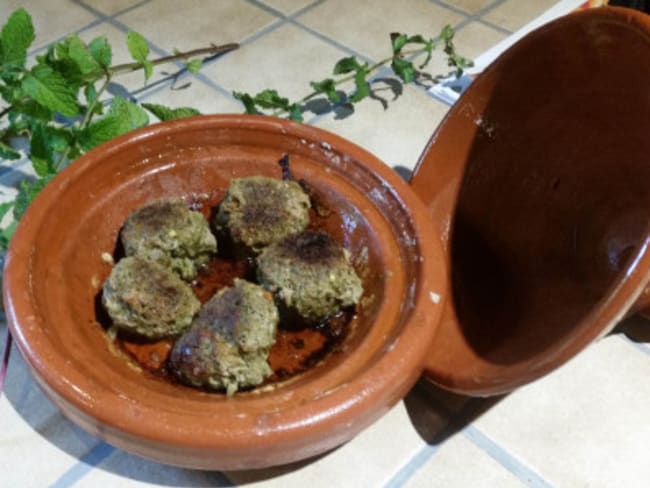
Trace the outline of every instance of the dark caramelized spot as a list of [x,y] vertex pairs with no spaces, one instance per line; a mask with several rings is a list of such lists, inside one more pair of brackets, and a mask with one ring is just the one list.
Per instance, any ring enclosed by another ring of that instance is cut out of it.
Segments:
[[227,289],[218,296],[213,298],[205,304],[199,313],[196,322],[209,327],[218,324],[219,331],[227,334],[234,335],[236,328],[241,316],[241,307],[245,300],[244,292],[238,288],[233,287]]
[[286,216],[282,205],[274,204],[269,203],[282,201],[286,198],[283,193],[279,191],[273,183],[265,182],[246,189],[246,199],[248,203],[243,207],[242,211],[243,221],[250,227],[260,226],[261,227],[269,227],[280,223]]
[[307,263],[320,263],[325,264],[334,263],[344,257],[343,248],[331,237],[327,233],[307,231],[302,233],[291,236],[282,241],[279,246],[279,250],[284,256],[298,259]]
[[185,209],[183,202],[179,200],[162,200],[148,205],[137,210],[127,221],[127,227],[130,223],[140,227],[144,233],[157,231],[169,225],[170,222],[182,219],[182,213]]
[[[324,219],[328,217],[332,214],[332,210],[326,205],[322,202],[318,194],[306,180],[300,179],[298,183],[303,190],[308,196],[310,200],[311,204],[310,215],[310,222],[313,226],[314,222],[314,218]],[[316,215],[311,216],[312,212]]]
[[291,173],[289,155],[285,154],[279,159],[278,163],[282,169],[282,179],[286,181],[290,181],[294,179]]

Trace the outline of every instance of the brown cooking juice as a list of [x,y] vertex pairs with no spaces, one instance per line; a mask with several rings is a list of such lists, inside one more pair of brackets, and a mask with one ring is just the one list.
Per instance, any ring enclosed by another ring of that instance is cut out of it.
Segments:
[[[268,360],[273,373],[263,384],[270,384],[290,378],[306,371],[314,366],[329,353],[334,352],[347,333],[348,325],[354,314],[354,310],[346,310],[319,324],[309,324],[299,317],[282,311],[275,342],[270,351]],[[240,278],[255,282],[254,259],[240,255],[227,236],[217,234],[218,252],[202,270],[191,284],[193,291],[202,304],[208,301],[219,289],[233,285],[235,278]],[[167,369],[167,360],[174,343],[174,339],[166,339],[155,342],[145,342],[138,340],[131,340],[118,335],[116,342],[125,351],[144,369],[158,376],[176,382],[176,377]],[[340,227],[340,217],[334,212],[329,211],[310,190],[313,207],[310,211],[310,219],[309,230],[322,230],[327,232]],[[190,208],[201,212],[210,222],[224,193],[218,192],[203,200],[191,199]]]

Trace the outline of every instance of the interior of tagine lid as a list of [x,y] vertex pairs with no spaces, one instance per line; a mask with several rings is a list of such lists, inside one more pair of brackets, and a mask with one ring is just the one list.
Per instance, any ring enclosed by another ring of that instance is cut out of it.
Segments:
[[650,16],[632,10],[617,8],[598,8],[574,13],[549,23],[519,40],[471,83],[433,135],[416,168],[411,184],[427,206],[442,240],[450,270],[450,294],[437,338],[427,357],[426,374],[434,383],[457,392],[473,395],[502,394],[534,380],[560,366],[595,339],[609,331],[625,315],[643,306],[647,293],[633,306],[647,284],[650,261],[647,246],[650,205]]

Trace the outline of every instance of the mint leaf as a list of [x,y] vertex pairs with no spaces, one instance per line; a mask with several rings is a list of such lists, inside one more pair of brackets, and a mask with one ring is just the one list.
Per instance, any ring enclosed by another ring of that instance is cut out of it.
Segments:
[[124,129],[125,125],[119,118],[107,116],[89,125],[86,129],[81,131],[78,137],[78,141],[83,150],[87,151],[105,142],[126,132]]
[[401,80],[405,83],[409,83],[414,80],[416,71],[412,63],[409,61],[397,57],[392,60],[391,66],[393,70]]
[[17,151],[8,145],[0,141],[0,159],[10,160],[14,160],[19,159],[22,157],[21,153]]
[[126,133],[132,130],[149,124],[149,119],[145,111],[139,106],[120,97],[116,96],[113,100],[109,111],[105,117],[91,124],[79,134],[79,144],[86,151],[113,138]]
[[0,249],[7,250],[12,236],[14,234],[18,224],[18,220],[13,220],[8,226],[0,231]]
[[147,125],[149,123],[149,119],[145,111],[140,106],[121,97],[116,96],[112,101],[108,116],[117,117],[124,122],[125,132]]
[[32,98],[42,106],[65,116],[74,116],[79,113],[79,109],[76,97],[76,92],[73,91],[62,75],[56,72],[51,67],[40,64],[33,67],[31,71],[26,75],[22,82],[22,89],[24,93]]
[[324,93],[327,97],[330,102],[335,103],[340,102],[341,98],[336,89],[335,80],[328,78],[319,82],[311,82],[310,84],[316,93]]
[[302,113],[302,108],[300,104],[296,103],[295,103],[291,105],[290,106],[288,111],[289,113],[289,119],[295,121],[299,122],[303,122],[304,120]]
[[111,66],[112,60],[112,48],[105,36],[101,36],[94,39],[89,43],[88,48],[91,55],[94,59],[101,67],[105,69]]
[[273,109],[275,108],[278,109],[288,110],[289,106],[289,100],[286,98],[280,96],[276,90],[272,89],[267,89],[255,95],[254,100],[256,105],[262,108]]
[[257,110],[254,98],[250,94],[241,92],[233,92],[233,97],[238,100],[241,101],[245,109],[245,113],[250,114],[257,114],[261,113]]
[[19,8],[12,13],[7,20],[0,33],[0,40],[1,52],[0,61],[3,63],[17,65],[22,67],[25,66],[27,50],[35,38],[33,24],[30,16],[24,8]]
[[18,194],[15,201],[14,214],[15,221],[19,221],[27,209],[38,193],[50,182],[54,175],[49,175],[32,181],[26,180],[21,181],[19,188]]
[[145,77],[145,83],[152,76],[153,72],[153,65],[150,61],[146,60],[144,62],[143,60],[143,65]]
[[73,35],[67,38],[68,44],[68,53],[69,57],[76,65],[79,69],[80,73],[85,76],[92,74],[95,74],[93,81],[101,77],[103,73],[99,64],[92,55],[87,45],[76,35]]
[[390,35],[392,46],[393,54],[395,55],[399,54],[404,46],[408,41],[408,36],[404,34],[396,33],[391,33]]
[[97,95],[97,91],[94,85],[92,84],[88,84],[84,89],[84,95],[86,99],[87,104],[89,104],[89,105],[96,99]]
[[130,31],[127,35],[127,46],[130,54],[135,61],[143,65],[145,76],[145,82],[151,77],[153,70],[153,64],[147,60],[150,50],[146,40],[142,35],[134,31]]
[[44,176],[55,172],[51,152],[48,147],[46,139],[45,130],[43,124],[37,124],[32,131],[32,135],[30,143],[30,160],[35,171],[38,176]]
[[181,107],[174,109],[158,104],[153,104],[143,103],[142,106],[162,121],[166,121],[186,117],[197,115],[201,115],[199,111],[190,107]]
[[135,61],[140,63],[144,63],[148,56],[150,51],[147,42],[144,37],[140,34],[134,31],[129,31],[127,35],[127,46],[130,54]]
[[198,73],[202,67],[202,63],[203,63],[201,59],[197,59],[187,62],[186,66],[189,72],[194,73]]
[[51,120],[53,116],[53,112],[45,107],[40,105],[34,101],[28,99],[28,100],[16,102],[13,109],[14,115],[19,114],[26,116],[30,118],[38,120],[45,121]]
[[455,33],[451,25],[447,24],[442,29],[440,33],[440,37],[447,46],[453,40]]
[[355,78],[355,83],[356,89],[355,93],[351,95],[348,99],[351,103],[356,103],[360,101],[370,95],[370,87],[366,79],[368,72],[366,68],[362,68],[356,71]]
[[30,159],[37,175],[42,176],[53,175],[56,171],[56,167],[55,162],[57,155],[63,153],[70,143],[70,133],[65,129],[38,123],[32,127],[32,135],[30,145]]
[[0,221],[2,221],[5,216],[14,206],[14,202],[12,201],[8,201],[0,204]]
[[335,65],[333,72],[334,75],[349,73],[357,70],[362,66],[355,57],[347,57],[339,60]]

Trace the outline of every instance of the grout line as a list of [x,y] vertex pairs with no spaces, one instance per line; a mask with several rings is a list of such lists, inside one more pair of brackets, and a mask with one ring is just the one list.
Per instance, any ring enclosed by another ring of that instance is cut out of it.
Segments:
[[353,55],[362,60],[369,63],[374,63],[376,61],[362,54],[332,38],[313,29],[293,18],[288,18],[287,21],[296,27],[328,44],[349,55]]
[[153,0],[142,0],[112,14],[108,14],[101,11],[85,3],[84,0],[70,0],[74,3],[85,9],[104,20],[111,18],[117,17],[151,2]]
[[439,451],[441,445],[439,444],[432,445],[432,444],[425,443],[425,445],[402,467],[384,484],[384,488],[397,488],[401,487],[419,470]]
[[262,1],[258,0],[247,0],[248,3],[257,7],[271,14],[283,19],[287,19],[296,17],[301,15],[311,10],[317,6],[326,0],[316,0],[309,4],[303,7],[288,15],[288,16],[282,12],[273,7],[268,5]]
[[104,442],[100,441],[84,455],[79,458],[77,462],[61,475],[54,483],[50,484],[50,488],[67,488],[72,486],[113,453],[116,449]]
[[457,32],[471,22],[478,22],[506,34],[512,34],[512,31],[504,28],[482,18],[483,15],[505,1],[506,0],[496,0],[475,12],[471,13],[466,12],[459,8],[440,0],[430,0],[430,2],[458,14],[464,15],[465,19],[457,24],[455,31]]
[[522,482],[529,488],[553,488],[553,485],[546,480],[538,473],[519,460],[496,442],[490,438],[473,425],[469,425],[462,430],[464,436]]
[[507,35],[511,35],[514,33],[513,31],[500,26],[494,23],[489,21],[482,18],[477,18],[476,22],[493,29],[497,31]]
[[30,57],[43,52],[45,52],[50,45],[57,43],[61,41],[67,37],[72,33],[79,34],[88,30],[103,23],[104,19],[100,18],[93,20],[84,26],[70,33],[67,33],[52,40],[48,41],[45,45],[35,48],[27,52],[29,58]]
[[[152,1],[153,0],[143,0],[129,7],[123,9],[111,15],[107,15],[84,3],[83,0],[69,0],[72,2],[92,14],[97,18],[84,26],[72,32],[79,34],[105,22],[111,18],[116,17]],[[46,50],[49,45],[59,42],[66,38],[71,33],[67,33],[48,42],[45,45],[34,49],[28,52],[28,56],[32,56]]]
[[[533,488],[554,488],[552,484],[545,479],[532,468],[521,461],[496,441],[487,436],[477,427],[470,422],[480,410],[483,399],[471,399],[455,413],[441,401],[435,398],[431,399],[442,412],[449,416],[448,434],[453,435],[455,427],[464,426],[459,430],[465,437],[528,487]],[[415,455],[411,459],[389,482],[385,488],[396,488],[404,483],[438,451],[433,447],[439,447],[451,435],[443,435],[444,440],[435,445],[428,444],[432,449],[426,451],[426,446]]]
[[456,433],[457,427],[466,421],[464,419],[471,418],[472,413],[475,409],[476,402],[470,400],[466,403],[457,411],[452,411],[447,405],[436,399],[431,399],[445,416],[447,416],[447,424],[436,437],[442,439],[435,444],[428,441],[424,441],[424,446],[405,463],[388,481],[383,488],[398,488],[402,486],[412,478],[440,449],[443,444]]

